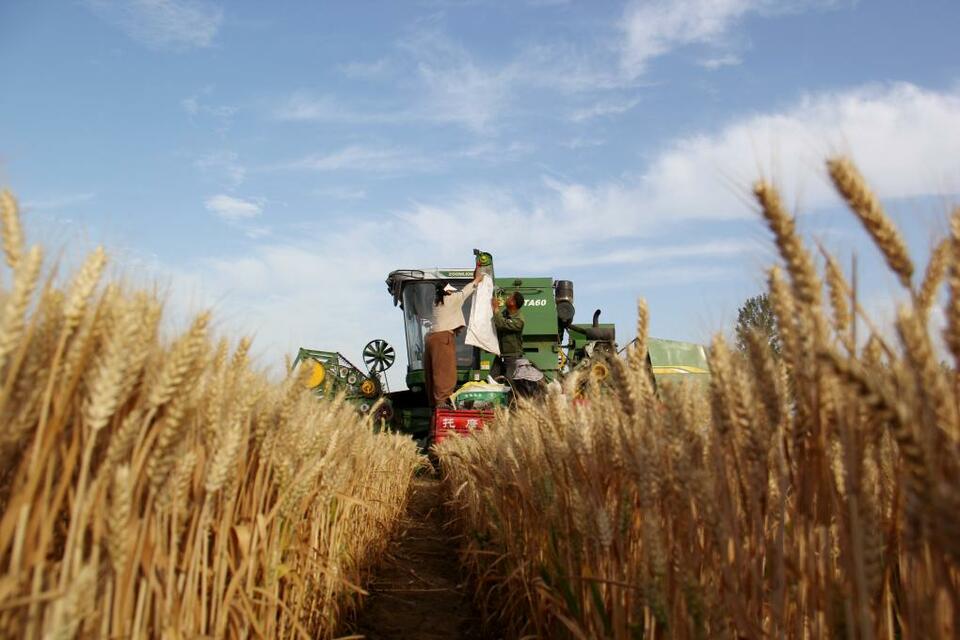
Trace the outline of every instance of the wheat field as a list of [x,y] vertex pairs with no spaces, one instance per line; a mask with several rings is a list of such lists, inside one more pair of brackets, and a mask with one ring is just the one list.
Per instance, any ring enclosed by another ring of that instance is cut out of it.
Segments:
[[[710,346],[710,385],[656,385],[646,364],[647,307],[638,305],[638,340],[623,359],[610,359],[606,381],[577,373],[550,387],[544,400],[523,402],[474,437],[446,440],[436,452],[464,568],[486,623],[503,637],[692,639],[787,638],[916,639],[957,637],[960,583],[960,208],[921,274],[900,234],[849,159],[828,161],[827,174],[904,289],[894,327],[876,327],[857,302],[857,291],[833,255],[807,247],[773,185],[759,181],[753,191],[782,260],[768,272],[769,296],[779,324],[779,356],[764,335],[753,333],[742,353],[718,335]],[[405,509],[412,478],[425,461],[408,437],[373,433],[372,425],[341,399],[321,401],[305,392],[298,372],[273,383],[249,361],[250,340],[216,339],[210,313],[199,313],[182,334],[165,338],[159,297],[106,279],[107,254],[98,248],[70,278],[45,265],[41,246],[27,244],[13,196],[0,195],[4,268],[0,310],[0,637],[195,638],[199,637],[332,638],[361,603],[364,582],[383,555]],[[942,303],[944,327],[930,321]]]
[[[646,366],[647,308],[639,304],[638,341],[625,359],[611,360],[609,381],[589,381],[586,399],[576,399],[577,379],[551,387],[543,403],[526,403],[474,438],[446,440],[437,448],[455,524],[464,542],[461,552],[485,618],[509,637],[590,638],[791,638],[926,639],[959,637],[960,587],[960,208],[952,214],[950,236],[937,245],[923,274],[917,272],[901,236],[851,161],[836,157],[825,168],[836,189],[876,245],[910,301],[900,307],[892,332],[873,325],[857,303],[856,292],[835,258],[826,253],[822,272],[773,185],[758,181],[753,191],[783,262],[768,272],[769,294],[778,322],[782,355],[775,356],[765,335],[754,335],[742,354],[718,335],[710,345],[711,380],[707,390],[685,385],[656,388]],[[941,357],[929,318],[938,301],[945,300],[943,339],[949,352]]]
[[155,294],[104,281],[107,255],[98,248],[62,287],[53,269],[45,270],[42,247],[27,246],[14,197],[5,191],[0,198],[0,217],[6,266],[0,300],[0,636],[7,638],[197,638],[202,637],[329,638],[357,602],[364,573],[377,561],[404,507],[411,477],[423,461],[412,441],[399,436],[377,435],[350,405],[339,400],[321,402],[306,392],[295,373],[282,383],[272,383],[249,362],[250,340],[213,340],[210,313],[198,314],[185,332],[171,340],[161,338],[162,305]]

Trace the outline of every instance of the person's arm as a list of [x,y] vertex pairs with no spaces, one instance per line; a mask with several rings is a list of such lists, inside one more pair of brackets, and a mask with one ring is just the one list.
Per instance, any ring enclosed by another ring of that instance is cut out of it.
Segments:
[[460,304],[462,304],[472,295],[475,290],[476,286],[476,281],[472,281],[465,286],[463,288],[459,293],[460,297]]
[[522,317],[518,316],[514,317],[510,317],[498,312],[493,315],[494,324],[497,329],[518,332],[522,332],[524,321]]

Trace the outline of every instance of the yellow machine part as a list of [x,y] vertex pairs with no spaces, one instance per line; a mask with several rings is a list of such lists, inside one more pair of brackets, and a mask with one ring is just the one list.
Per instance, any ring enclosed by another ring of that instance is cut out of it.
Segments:
[[322,363],[314,360],[312,363],[308,362],[303,363],[305,366],[312,367],[310,370],[310,377],[306,380],[305,385],[308,389],[313,389],[322,384],[325,378],[326,374],[325,368]]
[[706,369],[698,367],[685,365],[670,365],[668,366],[656,366],[652,367],[652,370],[655,375],[674,374],[709,374],[710,372]]
[[599,381],[605,380],[609,375],[609,370],[607,366],[600,362],[598,362],[592,365],[591,370],[592,375]]
[[360,385],[360,391],[363,396],[368,398],[372,398],[376,394],[377,390],[377,386],[375,382],[371,378],[367,378],[362,381]]

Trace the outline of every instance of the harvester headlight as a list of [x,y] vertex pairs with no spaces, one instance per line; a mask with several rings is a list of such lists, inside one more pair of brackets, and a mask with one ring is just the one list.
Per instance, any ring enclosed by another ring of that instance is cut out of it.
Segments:
[[306,366],[311,366],[310,374],[305,383],[305,386],[309,389],[313,389],[321,385],[326,377],[326,371],[322,363],[313,360],[312,367],[308,362]]

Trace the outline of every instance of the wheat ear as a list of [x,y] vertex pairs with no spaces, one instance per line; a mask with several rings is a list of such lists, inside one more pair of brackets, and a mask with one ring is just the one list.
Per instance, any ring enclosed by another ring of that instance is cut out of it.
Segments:
[[814,309],[819,309],[822,300],[821,283],[810,254],[802,242],[796,229],[796,222],[786,209],[777,190],[767,182],[759,181],[754,185],[754,193],[761,207],[762,213],[770,229],[774,235],[777,246],[790,274],[797,300],[802,304],[807,305]]
[[42,252],[39,246],[35,246],[30,249],[25,259],[19,265],[15,272],[13,289],[5,302],[2,323],[0,327],[0,370],[2,370],[7,358],[17,346],[23,334],[26,314],[31,299],[39,278],[42,261]]
[[7,189],[0,193],[0,224],[2,224],[2,242],[6,260],[11,269],[16,269],[22,255],[24,244],[24,236],[19,215],[19,209],[15,198]]
[[649,317],[649,312],[646,300],[640,298],[637,303],[637,322],[636,329],[637,333],[635,342],[633,347],[629,353],[631,367],[636,371],[645,370],[648,345]]
[[824,252],[826,263],[826,279],[828,287],[831,306],[833,312],[834,328],[838,336],[846,342],[847,334],[852,321],[852,317],[848,303],[848,292],[850,288],[836,259],[828,253]]
[[916,314],[904,307],[898,311],[897,329],[904,347],[905,355],[916,378],[918,388],[938,426],[956,440],[958,436],[957,429],[958,419],[955,399],[951,385],[945,380],[944,372],[937,362],[925,324],[924,316]]
[[782,354],[787,365],[792,368],[799,366],[799,346],[797,332],[796,315],[797,311],[793,295],[779,267],[773,267],[768,274],[768,286],[771,304],[775,315],[782,349]]
[[210,463],[204,485],[207,492],[213,494],[222,488],[228,477],[229,473],[235,462],[236,457],[240,449],[242,434],[242,427],[239,421],[234,420],[229,423],[221,437],[219,445]]
[[207,340],[207,329],[210,318],[210,312],[205,312],[200,314],[195,318],[189,331],[174,344],[155,383],[150,391],[149,400],[150,406],[154,408],[162,406],[170,400],[189,374],[191,369],[195,367]]
[[882,253],[888,265],[897,275],[905,288],[912,289],[911,283],[914,267],[903,239],[899,231],[884,211],[878,200],[852,161],[845,157],[838,157],[827,161],[828,172],[837,190],[846,201],[853,212],[859,219]]
[[136,306],[128,301],[125,305],[118,303],[119,317],[108,338],[102,355],[94,372],[90,387],[90,392],[83,407],[84,420],[93,430],[98,430],[105,426],[123,400],[121,393],[125,387],[126,379],[130,372],[131,355],[139,336],[141,319]]
[[945,276],[951,261],[952,242],[950,238],[945,238],[936,245],[931,254],[917,298],[917,310],[922,316],[927,317],[932,306],[936,299],[938,290]]
[[130,533],[128,527],[131,517],[133,489],[130,467],[126,465],[118,466],[113,475],[109,507],[106,520],[107,528],[107,547],[115,573],[120,576],[125,566],[127,556],[130,546]]
[[944,331],[944,338],[953,356],[956,368],[960,369],[960,206],[953,211],[950,221],[950,238],[951,247],[947,280],[949,292],[949,298],[946,308],[946,327]]
[[64,304],[64,332],[69,333],[78,326],[85,311],[88,302],[101,276],[107,261],[106,253],[102,247],[98,247],[87,258],[74,280]]

